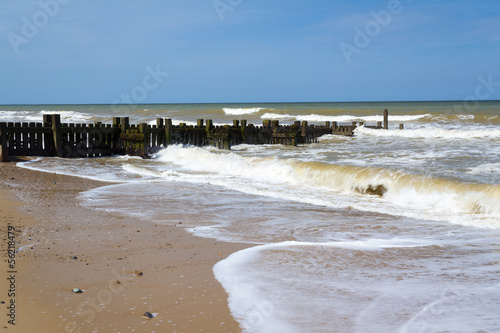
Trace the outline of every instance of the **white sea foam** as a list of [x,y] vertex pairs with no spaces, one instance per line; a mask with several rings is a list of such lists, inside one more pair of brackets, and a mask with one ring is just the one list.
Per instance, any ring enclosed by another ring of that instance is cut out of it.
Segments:
[[262,108],[256,107],[258,108],[223,108],[224,113],[228,115],[241,115],[254,114],[259,112]]
[[500,174],[500,163],[486,163],[488,164],[483,164],[476,167],[472,168],[469,169],[468,173],[475,175],[482,174]]
[[464,120],[473,120],[475,118],[474,115],[458,115],[459,119]]
[[57,111],[44,110],[35,112],[31,111],[4,111],[0,112],[0,121],[5,122],[43,122],[43,115],[48,114],[59,114],[61,117],[61,122],[66,123],[82,123],[87,122],[94,119],[94,115],[89,113],[85,113],[69,110],[61,111]]
[[[383,121],[383,116],[376,115],[374,116],[365,116],[343,115],[338,115],[334,116],[313,114],[307,115],[296,115],[284,114],[270,113],[266,113],[260,117],[263,119],[288,120],[291,121],[295,120],[299,121],[318,122],[326,122],[326,121],[342,123],[345,122],[352,122],[354,121],[359,122],[361,121],[366,122],[378,122]],[[428,114],[424,114],[422,115],[391,115],[388,121],[395,122],[409,122],[432,116]]]
[[368,128],[361,126],[355,130],[356,135],[365,135],[377,137],[390,137],[413,138],[432,138],[455,139],[466,139],[489,138],[496,138],[500,139],[500,129],[485,129],[475,130],[465,129],[457,130],[438,128],[423,128],[417,129],[395,130],[377,130]]
[[[285,242],[258,246],[237,252],[213,266],[215,276],[229,294],[229,305],[233,315],[245,331],[257,333],[264,332],[330,332],[334,331],[351,332],[388,332],[392,331],[419,332],[425,322],[439,332],[451,327],[457,332],[468,332],[480,325],[486,325],[488,331],[497,325],[489,320],[496,316],[496,308],[500,303],[498,278],[494,267],[486,268],[466,265],[483,259],[472,254],[463,262],[467,280],[455,279],[453,284],[449,283],[448,276],[456,271],[456,264],[444,241],[440,239],[419,240],[410,238],[404,239],[371,239],[342,242],[313,243],[309,242]],[[448,258],[437,262],[419,259],[439,254],[441,245]],[[452,325],[457,319],[461,325]]]
[[[187,121],[175,119],[172,119],[172,125],[177,126],[182,123],[186,124],[186,126],[197,126],[197,122],[193,121]],[[157,124],[156,119],[154,120],[149,120],[147,123],[147,124],[152,126]]]
[[[124,161],[136,159],[138,157],[123,156],[118,157],[102,158],[93,159],[93,163],[88,163],[90,160],[82,159],[63,159],[55,157],[51,157],[37,158],[33,160],[25,162],[18,162],[16,165],[23,168],[44,172],[79,177],[98,181],[102,181],[120,183],[124,182],[137,181],[134,177],[130,177],[127,173],[121,171],[121,167],[119,168],[115,165],[106,163],[105,161],[115,158]],[[103,163],[94,163],[97,161],[102,162]]]

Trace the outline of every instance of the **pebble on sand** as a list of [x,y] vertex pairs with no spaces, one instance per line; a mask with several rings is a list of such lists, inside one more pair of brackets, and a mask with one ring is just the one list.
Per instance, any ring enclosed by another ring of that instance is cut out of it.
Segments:
[[143,317],[151,319],[155,317],[157,315],[150,312],[145,312],[143,315]]

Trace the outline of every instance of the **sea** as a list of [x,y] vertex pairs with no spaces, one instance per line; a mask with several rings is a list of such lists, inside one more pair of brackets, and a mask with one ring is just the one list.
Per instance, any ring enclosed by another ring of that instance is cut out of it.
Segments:
[[206,147],[175,145],[165,147],[149,159],[128,156],[76,159],[41,157],[29,162],[18,163],[19,167],[112,182],[108,185],[82,193],[78,199],[88,207],[137,217],[138,223],[182,223],[193,235],[230,242],[247,243],[249,247],[231,255],[213,267],[215,276],[228,293],[230,311],[246,332],[500,332],[500,101],[440,101],[432,102],[261,103],[239,104],[65,105],[0,105],[0,122],[41,122],[44,114],[60,114],[63,123],[100,122],[111,123],[113,116],[130,117],[130,123],[155,123],[155,118],[171,118],[176,123],[195,124],[197,119],[212,119],[215,124],[231,124],[234,118],[258,125],[267,119],[279,120],[282,125],[299,120],[319,125],[327,121],[349,124],[354,121],[372,125],[382,120],[383,109],[389,109],[389,130],[379,130],[359,126],[352,137],[325,135],[316,143],[296,146],[268,145],[238,145],[227,151]]

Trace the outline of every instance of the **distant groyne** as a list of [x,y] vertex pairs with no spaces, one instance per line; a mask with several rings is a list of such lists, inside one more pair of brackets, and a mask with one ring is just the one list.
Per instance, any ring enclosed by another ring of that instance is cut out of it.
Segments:
[[[280,125],[278,120],[264,120],[262,126],[248,125],[246,120],[234,120],[232,125],[214,126],[212,120],[198,120],[196,126],[184,124],[173,125],[171,119],[156,119],[156,125],[141,124],[130,124],[128,117],[115,117],[112,124],[97,122],[89,124],[73,124],[61,123],[60,114],[43,115],[43,123],[0,123],[0,162],[8,162],[10,156],[54,156],[66,158],[85,157],[95,157],[115,155],[131,155],[146,158],[163,147],[174,144],[182,144],[198,146],[211,146],[228,150],[234,145],[243,144],[278,144],[295,146],[299,144],[315,143],[319,137],[327,134],[352,136],[359,123],[354,122],[348,125],[339,125],[335,122],[327,122],[323,125],[311,125],[306,121],[297,121],[290,125]],[[364,126],[376,129],[388,129],[388,111],[384,109],[384,122],[379,122],[374,126]]]

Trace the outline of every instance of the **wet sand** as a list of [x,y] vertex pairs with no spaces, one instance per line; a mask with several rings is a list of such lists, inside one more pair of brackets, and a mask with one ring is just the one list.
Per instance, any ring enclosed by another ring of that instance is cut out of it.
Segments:
[[[221,242],[192,236],[181,225],[150,223],[119,215],[80,206],[77,197],[80,192],[107,184],[80,178],[33,171],[16,167],[14,163],[0,163],[0,228],[2,260],[0,267],[0,292],[1,310],[0,331],[13,332],[240,332],[241,330],[230,314],[227,303],[227,294],[213,276],[212,269],[214,264],[248,245]],[[8,225],[15,230],[15,247],[18,251],[15,255],[15,297],[7,296],[10,289],[8,259]],[[9,323],[7,304],[15,299],[15,326]],[[151,319],[143,317],[145,311],[157,315]],[[80,288],[84,293],[72,293],[73,288]]]

